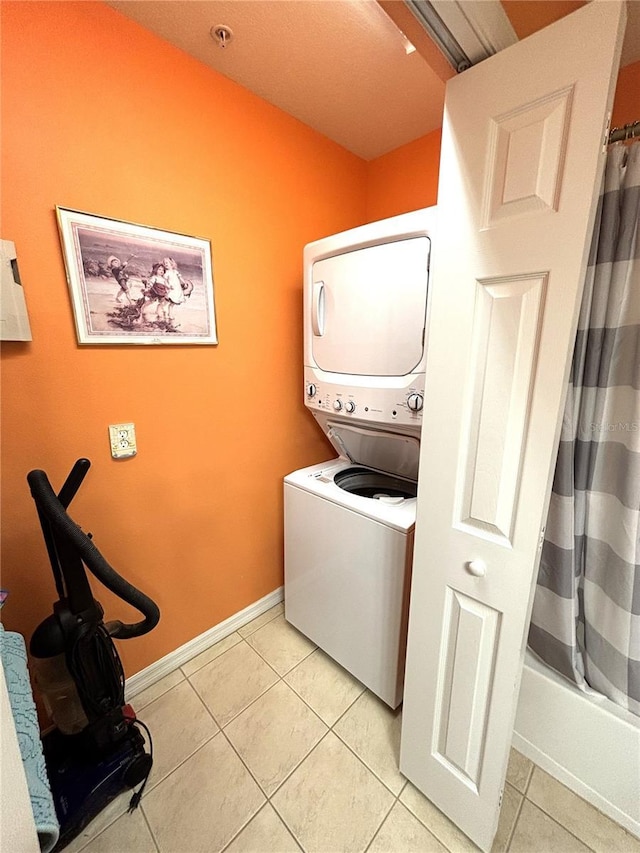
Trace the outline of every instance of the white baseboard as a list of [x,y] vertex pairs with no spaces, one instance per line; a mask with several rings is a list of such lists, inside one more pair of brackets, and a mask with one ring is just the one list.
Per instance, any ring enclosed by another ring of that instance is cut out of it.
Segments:
[[126,700],[128,701],[136,695],[149,687],[171,672],[279,603],[283,600],[283,588],[282,586],[227,619],[184,644],[126,680],[125,689]]

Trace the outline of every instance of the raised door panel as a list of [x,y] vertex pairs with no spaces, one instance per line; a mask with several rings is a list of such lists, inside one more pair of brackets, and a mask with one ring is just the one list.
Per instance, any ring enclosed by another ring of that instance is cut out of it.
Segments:
[[482,766],[489,699],[493,680],[495,658],[500,625],[500,612],[456,590],[448,588],[446,592],[442,640],[443,664],[437,690],[435,728],[436,758],[466,785],[477,792]]
[[503,219],[547,209],[557,210],[564,165],[573,86],[569,86],[559,91],[546,94],[532,102],[522,104],[504,114],[490,119],[489,160],[484,206],[484,227],[498,224]]
[[457,523],[462,529],[491,535],[494,541],[510,546],[520,481],[521,466],[535,372],[540,328],[543,321],[546,272],[517,277],[480,280],[476,283],[475,306],[472,330],[472,359],[473,369],[465,418],[465,437],[461,443],[460,480],[457,497]]

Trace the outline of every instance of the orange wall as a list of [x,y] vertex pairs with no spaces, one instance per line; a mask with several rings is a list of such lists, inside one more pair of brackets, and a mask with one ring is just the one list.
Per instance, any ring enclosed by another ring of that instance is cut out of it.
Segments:
[[[304,243],[365,221],[366,163],[98,2],[2,2],[2,237],[16,242],[34,342],[4,344],[2,368],[2,586],[12,591],[1,615],[6,627],[28,635],[49,612],[56,593],[25,475],[31,468],[42,467],[58,488],[77,457],[87,456],[94,464],[71,510],[115,568],[157,601],[163,616],[154,633],[119,645],[128,676],[275,589],[282,583],[282,478],[287,472],[330,456],[330,450],[301,402],[301,258]],[[54,214],[57,205],[212,239],[219,346],[78,347]],[[107,424],[124,421],[136,422],[139,454],[128,461],[110,459]],[[137,614],[99,587],[108,618],[133,619]]]
[[535,32],[572,13],[585,4],[585,0],[544,0],[544,2],[532,2],[532,0],[501,0],[504,9],[519,39],[523,39]]
[[367,220],[372,221],[436,204],[437,192],[441,136],[441,129],[422,137],[368,163],[367,184]]
[[621,69],[619,74],[612,114],[612,126],[619,126],[640,120],[640,60]]

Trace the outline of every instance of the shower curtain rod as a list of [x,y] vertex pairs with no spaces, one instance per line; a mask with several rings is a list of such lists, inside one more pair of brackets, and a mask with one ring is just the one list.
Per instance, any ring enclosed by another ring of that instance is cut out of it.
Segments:
[[638,137],[640,137],[640,119],[620,127],[615,127],[611,129],[608,139],[608,144],[624,140],[624,141]]

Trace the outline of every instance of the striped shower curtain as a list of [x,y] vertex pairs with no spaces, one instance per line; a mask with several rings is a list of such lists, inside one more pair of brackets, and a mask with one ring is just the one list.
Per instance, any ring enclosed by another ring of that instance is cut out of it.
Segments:
[[538,656],[585,691],[595,690],[640,716],[640,155],[640,141],[627,146],[617,142],[609,151],[587,273],[550,506],[529,635],[529,645]]

